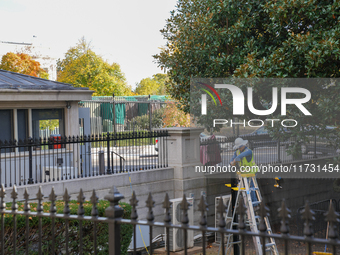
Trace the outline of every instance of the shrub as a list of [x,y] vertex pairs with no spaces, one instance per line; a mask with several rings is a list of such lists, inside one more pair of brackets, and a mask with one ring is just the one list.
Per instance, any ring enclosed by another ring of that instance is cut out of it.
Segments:
[[[39,218],[35,216],[29,216],[29,240],[27,240],[25,235],[26,227],[26,216],[17,215],[16,254],[24,254],[27,241],[29,242],[29,246],[30,254],[38,254],[39,228]],[[66,235],[66,219],[55,218],[55,246],[56,254],[61,254],[65,253]],[[95,226],[93,221],[82,221],[83,239],[83,254],[90,254],[94,253],[93,249],[94,245],[94,228]],[[51,232],[52,222],[52,217],[41,217],[42,225],[42,254],[52,254],[51,250],[52,238]],[[108,223],[96,222],[97,250],[98,254],[108,254]],[[80,238],[79,231],[80,220],[69,220],[69,240],[68,245],[70,254],[79,254],[79,242]],[[5,254],[13,254],[13,215],[9,214],[4,214],[5,248],[6,246]],[[127,250],[131,240],[133,229],[132,225],[121,225],[121,254],[127,254]],[[105,217],[105,210],[109,205],[109,201],[100,200],[97,206],[98,210],[98,217]],[[119,204],[124,210],[123,218],[129,219],[131,214],[131,205],[124,203]],[[73,199],[69,204],[71,215],[76,215],[78,210],[79,203]],[[92,205],[89,201],[85,201],[84,206],[85,216],[91,216]],[[56,201],[57,214],[63,214],[65,201]],[[43,211],[49,213],[51,202],[43,202]],[[36,213],[37,203],[30,203],[31,211]],[[18,203],[18,210],[23,211],[24,203]],[[10,211],[12,203],[6,203],[6,209]]]
[[[134,118],[126,123],[126,129],[133,129],[134,126],[135,130],[149,130],[149,114],[144,114],[146,115],[139,116]],[[152,120],[151,122],[152,128],[161,128],[163,125],[164,108],[160,108],[152,112]]]

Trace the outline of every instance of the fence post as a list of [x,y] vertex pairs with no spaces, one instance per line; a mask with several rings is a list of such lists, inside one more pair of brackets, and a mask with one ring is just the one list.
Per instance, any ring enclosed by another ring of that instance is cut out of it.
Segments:
[[116,117],[115,108],[115,104],[114,93],[113,95],[113,122],[114,134],[116,134]]
[[32,157],[33,151],[32,153],[33,147],[33,140],[30,136],[28,139],[29,155],[29,178],[27,183],[29,184],[33,184],[34,183],[33,180],[33,166],[32,168],[33,162]]
[[[313,158],[317,158],[316,153],[317,149],[316,151],[316,139],[317,141],[316,137],[316,133],[314,136],[314,153]],[[307,145],[306,146],[307,148]]]
[[149,93],[149,130],[151,133],[152,129],[152,110],[151,107],[152,109],[151,105],[151,101],[150,100],[151,96]]
[[121,194],[120,194],[116,187],[112,187],[112,188],[107,196],[103,197],[110,202],[110,206],[105,210],[105,213],[109,221],[108,222],[109,234],[108,239],[109,237],[108,243],[109,241],[109,255],[120,255],[121,253],[120,232],[121,229],[120,224],[116,224],[114,220],[120,220],[124,212],[124,211],[118,204],[120,200],[124,198],[125,197]]
[[281,163],[281,156],[280,153],[281,155],[281,151],[280,148],[281,150],[280,146],[281,147],[280,143],[280,139],[278,139],[277,144],[277,152],[278,158],[277,163]]
[[106,174],[105,173],[105,167],[104,156],[104,152],[105,151],[101,150],[99,152],[99,171],[98,175]]
[[107,169],[106,174],[110,174],[112,173],[110,165],[110,134],[111,133],[107,132],[107,138],[106,136],[107,140]]

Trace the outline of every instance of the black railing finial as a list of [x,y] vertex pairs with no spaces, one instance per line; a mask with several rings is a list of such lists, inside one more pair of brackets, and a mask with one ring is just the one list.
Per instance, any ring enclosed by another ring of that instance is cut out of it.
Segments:
[[206,202],[204,195],[201,195],[201,197],[200,201],[198,205],[198,209],[201,213],[200,221],[199,224],[203,227],[205,227],[207,224],[206,213],[208,210],[208,204]]
[[4,210],[6,208],[6,204],[4,200],[6,196],[5,188],[3,184],[1,184],[0,195],[0,210]]
[[315,216],[315,212],[312,210],[310,208],[308,201],[306,201],[306,203],[305,208],[301,211],[302,219],[304,219],[304,230],[303,232],[305,236],[309,237],[313,236],[314,233],[312,227],[312,221],[316,220],[315,219],[314,214]]
[[123,214],[124,210],[118,205],[119,201],[125,197],[123,195],[119,193],[118,189],[114,186],[113,186],[109,192],[110,193],[103,198],[107,200],[110,202],[110,206],[105,210],[106,216],[111,219],[118,218],[120,218]]
[[239,207],[238,205],[237,211],[239,215],[239,218],[238,229],[242,231],[246,229],[246,225],[244,219],[244,217],[246,213],[246,208],[244,204],[243,200],[239,202]]
[[188,202],[186,198],[185,194],[183,194],[183,198],[180,204],[180,207],[182,211],[182,215],[181,222],[182,224],[187,225],[189,223],[188,212],[190,204]]
[[18,208],[17,201],[16,202],[18,195],[17,189],[16,185],[13,185],[13,188],[11,194],[11,198],[13,199],[12,206],[11,208],[13,212],[16,212]]
[[266,232],[267,228],[267,226],[265,221],[265,217],[268,217],[269,215],[269,209],[270,208],[266,207],[264,200],[262,200],[260,207],[259,216],[260,214],[260,219],[259,228],[258,226],[259,231],[264,232]]
[[79,216],[83,216],[85,214],[85,210],[84,209],[83,204],[85,200],[85,196],[84,196],[82,188],[81,188],[78,196],[77,197],[77,201],[79,204],[77,213]]
[[37,205],[37,213],[39,214],[43,212],[42,199],[43,201],[44,196],[42,192],[42,188],[43,187],[39,186],[38,193],[36,194],[38,202]]
[[333,207],[333,203],[331,201],[329,208],[329,209],[327,213],[325,213],[327,223],[328,221],[329,223],[328,234],[328,238],[332,240],[334,240],[336,239],[338,235],[337,234],[337,229],[336,231],[337,224],[339,221],[339,214],[335,211]]
[[148,209],[147,219],[150,223],[151,222],[154,220],[153,209],[155,202],[152,197],[151,192],[149,192],[148,199],[146,201],[146,205]]
[[29,198],[29,194],[27,188],[25,188],[24,197],[25,200],[24,209],[25,212],[29,212],[30,210]]
[[69,215],[70,213],[69,203],[70,199],[70,194],[69,196],[67,188],[65,188],[65,192],[63,196],[63,199],[65,203],[63,212],[65,216],[66,215]]
[[97,206],[99,198],[98,197],[96,194],[95,189],[93,189],[92,195],[90,199],[92,204],[91,216],[93,217],[97,217],[98,215],[98,210]]
[[165,198],[163,202],[163,206],[162,206],[165,210],[164,222],[168,224],[171,222],[170,212],[171,206],[171,204],[168,193],[166,193]]
[[139,201],[136,196],[135,191],[133,191],[132,196],[130,200],[130,205],[132,206],[131,219],[133,220],[137,220],[138,218],[137,210],[136,208],[138,204]]
[[56,206],[55,201],[56,203],[56,198],[57,198],[55,194],[54,188],[53,186],[51,192],[49,196],[49,200],[51,201],[50,212],[51,214],[55,214],[57,210],[56,211]]
[[279,217],[283,220],[281,220],[281,225],[280,230],[282,234],[287,234],[289,233],[289,229],[288,222],[291,216],[290,214],[291,212],[286,206],[285,199],[282,200],[281,208],[278,209],[279,213]]

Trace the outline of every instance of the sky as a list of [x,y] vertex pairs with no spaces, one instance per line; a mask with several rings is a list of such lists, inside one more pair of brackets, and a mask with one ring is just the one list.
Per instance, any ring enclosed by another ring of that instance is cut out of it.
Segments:
[[2,24],[0,31],[0,41],[25,42],[43,46],[51,49],[51,56],[57,58],[64,58],[64,55],[69,48],[75,46],[80,38],[84,36],[87,41],[91,42],[94,51],[110,63],[115,62],[120,65],[129,85],[133,87],[142,79],[150,77],[154,74],[163,72],[154,61],[152,55],[159,53],[161,47],[167,44],[160,31],[165,25],[171,11],[175,9],[177,0],[110,0],[57,0],[0,0],[0,24]]

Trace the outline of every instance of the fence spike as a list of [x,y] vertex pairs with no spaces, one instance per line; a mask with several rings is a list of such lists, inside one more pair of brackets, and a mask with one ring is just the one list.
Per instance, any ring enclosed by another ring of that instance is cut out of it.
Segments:
[[151,192],[149,192],[148,199],[146,201],[146,206],[147,206],[149,210],[148,209],[147,220],[149,221],[153,221],[154,219],[153,211],[152,209],[154,206],[155,202],[152,197]]
[[135,191],[133,191],[132,196],[130,200],[130,205],[132,206],[131,219],[133,220],[137,220],[138,218],[137,210],[136,208],[138,204],[139,200],[137,200],[136,196]]
[[16,185],[13,185],[13,188],[11,194],[11,198],[13,199],[12,206],[11,208],[13,212],[17,211],[18,207],[17,202],[16,200],[18,196],[17,189]]
[[85,200],[85,195],[84,197],[83,192],[82,188],[81,188],[78,196],[76,197],[78,198],[77,201],[79,204],[77,213],[79,216],[83,216],[85,214],[85,210],[84,209],[83,204]]
[[70,199],[70,194],[69,196],[67,188],[65,188],[65,192],[63,196],[63,201],[64,199],[65,205],[63,211],[64,215],[69,215],[70,213],[69,203]]
[[3,184],[1,184],[0,195],[1,202],[0,203],[0,209],[1,211],[5,209],[6,208],[6,204],[4,200],[4,199],[6,196],[6,194],[5,189]]
[[201,195],[201,197],[200,201],[198,205],[198,209],[201,213],[201,216],[199,224],[203,227],[205,227],[207,224],[206,213],[208,210],[208,204],[206,202],[204,195]]
[[181,223],[184,224],[188,224],[189,222],[188,214],[188,210],[190,205],[188,202],[186,197],[184,193],[183,195],[183,198],[181,204],[180,202],[180,207],[183,212],[182,211],[182,216]]
[[55,214],[57,210],[56,209],[55,200],[56,202],[56,197],[53,185],[52,188],[51,192],[49,196],[49,200],[51,201],[50,212],[50,214]]
[[98,215],[98,210],[97,206],[98,200],[99,199],[97,195],[96,194],[95,189],[93,189],[92,195],[90,199],[91,199],[92,206],[91,215],[93,217],[97,217]]
[[332,240],[335,240],[337,237],[337,229],[336,231],[337,224],[335,224],[339,222],[339,214],[335,211],[333,207],[333,203],[331,201],[328,212],[324,214],[326,217],[326,221],[330,222],[329,223],[328,234],[328,238]]
[[39,187],[37,195],[36,193],[38,202],[37,205],[37,212],[39,215],[42,211],[43,213],[43,209],[42,202],[44,196],[42,192],[42,188],[40,185]]
[[265,206],[265,203],[263,199],[260,206],[259,216],[260,214],[260,220],[259,227],[259,231],[264,232],[268,229],[267,228],[265,221],[265,217],[269,216],[269,208]]
[[110,219],[119,218],[123,215],[124,211],[121,207],[118,206],[119,201],[125,197],[123,195],[119,193],[118,189],[114,186],[113,186],[109,192],[110,193],[103,198],[107,200],[110,202],[110,205],[105,211],[106,216]]
[[219,225],[220,228],[224,228],[226,225],[226,223],[224,217],[224,212],[225,214],[227,207],[224,205],[223,200],[221,195],[220,200],[218,207],[218,213],[220,214]]
[[[245,214],[246,212],[246,208],[244,204],[243,200],[239,202],[239,205],[237,209],[239,216],[239,218],[238,229],[243,231],[244,230],[246,229],[246,225],[244,219]],[[221,199],[222,201],[222,196]]]
[[24,206],[24,211],[26,212],[30,211],[30,205],[28,201],[29,201],[29,194],[26,186],[24,194],[25,203]]
[[279,213],[279,217],[283,220],[281,220],[281,225],[280,230],[282,234],[288,234],[289,232],[289,230],[288,221],[291,216],[290,213],[291,211],[287,208],[285,203],[285,199],[283,199],[282,202],[281,208],[278,209]]
[[168,193],[166,193],[165,198],[163,202],[163,206],[161,206],[165,209],[165,213],[164,222],[168,224],[171,222],[170,212],[171,204]]
[[304,230],[303,232],[305,236],[309,237],[313,236],[314,233],[312,227],[312,222],[310,222],[315,220],[314,214],[315,216],[315,212],[312,210],[311,210],[307,199],[305,207],[301,212],[302,218],[303,219],[305,220],[304,225]]

